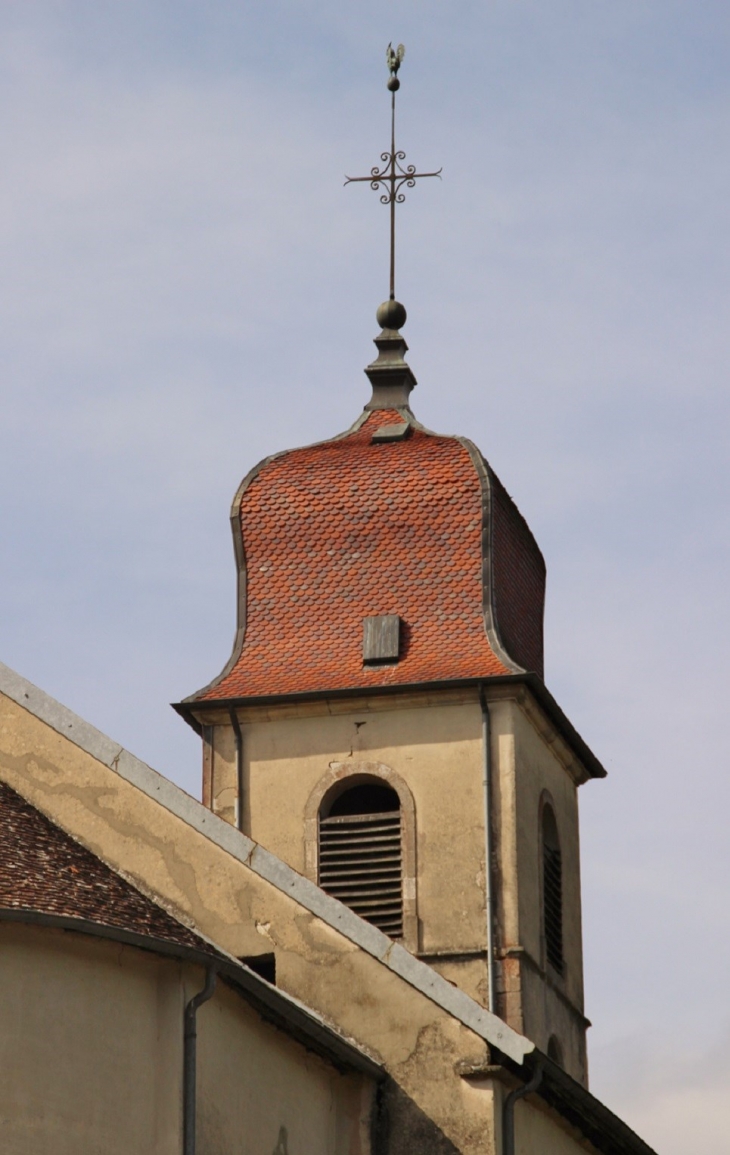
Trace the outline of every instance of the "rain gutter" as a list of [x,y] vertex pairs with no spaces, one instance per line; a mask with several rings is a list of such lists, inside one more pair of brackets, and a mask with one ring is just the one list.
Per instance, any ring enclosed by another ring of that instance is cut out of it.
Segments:
[[209,966],[206,971],[206,980],[203,989],[189,1000],[185,1007],[184,1016],[183,1079],[183,1155],[196,1155],[197,1030],[197,1012],[200,1006],[212,998],[217,984],[217,974],[214,966]]
[[482,717],[483,793],[485,836],[485,909],[486,931],[488,1010],[496,1014],[493,889],[493,865],[492,793],[491,736],[490,716],[484,686],[480,685],[479,694]]
[[237,807],[236,820],[236,828],[243,833],[244,803],[244,777],[243,754],[243,740],[242,731],[236,710],[232,705],[229,710],[229,715],[234,734],[236,758]]

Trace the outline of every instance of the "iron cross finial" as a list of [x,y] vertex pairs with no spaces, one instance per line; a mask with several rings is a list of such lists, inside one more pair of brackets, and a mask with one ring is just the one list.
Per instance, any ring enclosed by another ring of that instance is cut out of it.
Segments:
[[[386,85],[391,93],[391,151],[381,153],[381,168],[373,167],[369,175],[355,178],[346,177],[345,183],[368,182],[373,190],[381,192],[380,201],[390,207],[390,301],[395,302],[395,206],[405,201],[405,193],[401,191],[404,185],[409,188],[415,187],[417,179],[429,177],[440,177],[442,168],[435,172],[417,172],[415,165],[402,165],[406,158],[405,152],[395,150],[395,95],[401,85],[397,75],[405,54],[405,47],[401,44],[394,50],[390,42],[386,51],[386,61],[390,75]],[[405,319],[405,311],[401,305],[403,320],[392,328],[399,328]]]

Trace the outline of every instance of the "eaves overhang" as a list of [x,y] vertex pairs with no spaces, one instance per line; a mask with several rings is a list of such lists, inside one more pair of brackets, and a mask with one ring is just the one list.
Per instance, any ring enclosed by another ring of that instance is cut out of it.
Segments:
[[494,1047],[490,1055],[491,1065],[481,1070],[476,1067],[464,1069],[460,1072],[466,1080],[489,1076],[506,1076],[512,1086],[525,1085],[531,1078],[539,1066],[541,1073],[539,1085],[532,1094],[574,1128],[602,1155],[656,1155],[655,1151],[622,1120],[584,1087],[569,1075],[557,1064],[537,1049],[529,1053],[520,1065]]
[[246,707],[273,707],[328,700],[340,700],[377,697],[393,697],[397,695],[464,689],[505,685],[523,685],[530,691],[560,736],[583,766],[588,777],[596,779],[606,777],[608,772],[572,724],[538,675],[529,671],[513,674],[497,675],[481,679],[475,678],[363,687],[341,687],[293,694],[212,699],[172,703],[173,709],[201,736],[202,727],[197,715],[206,712],[219,710],[227,712]]

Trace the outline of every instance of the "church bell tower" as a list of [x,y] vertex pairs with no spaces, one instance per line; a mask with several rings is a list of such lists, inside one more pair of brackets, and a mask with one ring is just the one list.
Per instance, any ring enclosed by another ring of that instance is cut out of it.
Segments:
[[579,1081],[586,1082],[577,789],[605,772],[546,689],[543,678],[544,559],[523,516],[478,448],[468,438],[433,433],[418,422],[409,403],[416,380],[405,359],[405,310],[394,293],[394,225],[402,188],[422,177],[395,147],[395,96],[402,51],[389,48],[392,137],[382,168],[361,179],[382,190],[391,214],[391,296],[378,310],[377,358],[366,368],[373,394],[350,429],[330,440],[266,457],[247,474],[232,501],[231,520],[238,575],[238,622],[232,655],[218,677],[176,707],[203,739],[203,798],[206,805],[372,923],[528,1037]]

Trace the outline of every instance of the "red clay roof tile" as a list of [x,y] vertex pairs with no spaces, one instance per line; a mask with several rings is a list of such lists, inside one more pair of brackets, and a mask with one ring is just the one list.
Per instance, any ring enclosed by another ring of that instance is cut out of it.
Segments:
[[[522,666],[542,672],[542,611],[545,565],[525,522],[491,471],[477,456],[477,451],[460,438],[431,434],[415,423],[407,439],[372,443],[374,429],[404,420],[400,411],[375,410],[343,437],[277,455],[261,464],[241,491],[239,531],[242,535],[246,570],[243,644],[225,673],[188,701],[208,701],[507,675]],[[396,613],[403,621],[401,660],[391,665],[362,665],[363,618]],[[492,620],[496,617],[499,599],[512,642],[510,658],[494,630],[491,644],[485,627],[484,570],[488,570]],[[483,525],[487,526],[487,548],[493,550],[493,520],[498,523],[504,560],[484,562]]]

